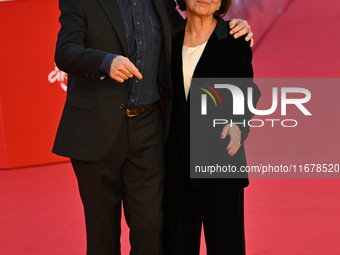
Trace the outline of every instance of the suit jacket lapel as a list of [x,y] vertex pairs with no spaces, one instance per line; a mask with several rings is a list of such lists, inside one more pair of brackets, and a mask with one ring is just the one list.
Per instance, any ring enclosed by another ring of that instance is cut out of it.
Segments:
[[163,28],[162,30],[163,32],[163,37],[166,43],[169,43],[171,40],[171,33],[168,32],[172,31],[172,28],[170,24],[168,15],[167,10],[165,6],[164,0],[152,0],[152,2],[160,20]]
[[[162,46],[160,58],[159,70],[158,74],[160,81],[160,85],[164,87],[167,93],[171,93],[172,88],[171,87],[171,83],[169,82],[170,76],[171,55],[172,35],[171,33],[173,29],[170,23],[168,9],[170,8],[165,6],[166,3],[165,0],[151,0],[151,1],[160,21],[161,25],[162,37]],[[164,77],[169,77],[166,82]],[[172,0],[167,0],[171,3]],[[161,79],[160,76],[164,76]]]
[[181,100],[182,105],[186,105],[187,101],[185,95],[184,83],[183,78],[183,71],[182,52],[184,36],[184,30],[181,30],[173,39],[173,52],[172,56],[173,56],[172,62],[173,74],[174,72],[173,79],[173,86],[176,86],[176,93],[178,93],[178,98],[182,99]]
[[116,32],[124,50],[124,51],[127,57],[128,55],[128,49],[126,37],[122,20],[119,7],[116,1],[114,0],[98,0],[98,1],[106,13],[113,27]]

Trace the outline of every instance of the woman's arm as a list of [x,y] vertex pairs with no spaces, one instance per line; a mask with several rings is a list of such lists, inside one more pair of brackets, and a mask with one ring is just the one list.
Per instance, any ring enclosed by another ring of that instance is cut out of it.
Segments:
[[252,56],[253,58],[252,50],[249,46],[249,42],[247,42],[241,38],[234,41],[234,48],[233,50],[236,55],[235,66],[237,67],[234,76],[240,78],[240,87],[245,97],[244,104],[244,115],[233,116],[233,122],[238,123],[244,123],[245,126],[238,124],[229,124],[224,127],[221,133],[221,139],[224,139],[228,136],[230,136],[230,141],[227,147],[228,153],[229,155],[234,156],[242,145],[248,136],[250,129],[248,123],[252,118],[255,115],[249,110],[247,102],[248,94],[248,88],[251,88],[253,93],[253,103],[255,108],[261,95],[261,93],[257,85],[253,81],[253,77]]

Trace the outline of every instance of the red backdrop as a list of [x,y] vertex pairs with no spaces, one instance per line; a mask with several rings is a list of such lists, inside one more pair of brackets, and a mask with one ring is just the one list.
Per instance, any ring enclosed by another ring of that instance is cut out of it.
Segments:
[[53,56],[59,26],[58,19],[59,13],[57,0],[19,0],[12,1],[0,2],[0,51],[1,57],[0,68],[1,72],[0,95],[0,168],[10,168],[64,161],[65,159],[51,154],[51,148],[65,97],[65,92],[61,89],[59,81],[51,78],[52,84],[48,79],[51,72],[55,68]]
[[[0,91],[0,169],[12,168],[65,161],[66,159],[52,154],[51,149],[65,98],[65,82],[63,73],[55,69],[53,58],[55,44],[59,27],[58,18],[59,14],[58,5],[58,0],[15,0],[11,1],[0,1],[0,49],[1,55],[0,70],[1,74]],[[239,17],[247,19],[252,25],[257,42],[290,0],[235,0],[229,17]]]

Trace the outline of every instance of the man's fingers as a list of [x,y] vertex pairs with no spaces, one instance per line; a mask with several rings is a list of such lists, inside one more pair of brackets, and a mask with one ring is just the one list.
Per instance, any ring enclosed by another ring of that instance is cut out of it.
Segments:
[[126,68],[132,76],[133,75],[136,76],[137,79],[142,79],[142,75],[136,67],[130,62],[126,65]]
[[127,68],[124,66],[122,68],[118,70],[120,72],[126,76],[128,77],[126,78],[132,78],[133,76],[132,72]]
[[126,65],[123,65],[119,67],[114,73],[115,76],[119,76],[121,78],[125,79],[132,78],[133,76],[133,74],[124,66]]
[[246,41],[248,41],[252,40],[253,36],[252,30],[251,32],[250,30],[245,38]]
[[124,79],[117,76],[113,77],[110,77],[120,83],[123,83],[125,80]]
[[254,39],[252,38],[251,40],[250,47],[253,47],[254,45]]
[[114,79],[119,82],[123,82],[128,79],[133,77],[135,75],[138,79],[142,79],[142,75],[141,74],[131,61],[127,58],[122,56],[118,56],[116,57],[115,57],[111,64],[111,68],[110,73],[111,78]]
[[253,36],[251,30],[250,31],[251,27],[249,25],[245,27],[244,27],[241,29],[237,30],[236,29],[239,27],[237,26],[234,30],[236,30],[235,32],[234,37],[236,39],[242,36],[247,34],[247,36],[251,37]]
[[118,73],[117,75],[118,77],[123,79],[126,80],[132,77],[130,73],[130,75],[126,75],[125,73]]
[[234,19],[233,19],[229,22],[229,26],[231,30],[232,29],[238,24],[238,20]]
[[250,41],[250,47],[253,47],[254,43],[253,34],[250,30],[245,38],[246,41]]
[[140,80],[143,78],[142,74],[138,71],[139,72],[135,73],[136,78]]
[[132,77],[132,76],[131,72],[129,77],[127,74],[128,72],[126,71],[125,73],[121,71],[117,70],[116,72],[112,72],[111,74],[111,78],[121,83],[128,79]]
[[[231,25],[235,25],[234,26],[233,28],[230,24],[231,31],[230,32],[231,35],[236,34],[237,34],[241,31],[244,31],[241,34],[242,35],[238,35],[238,37],[245,34],[247,34],[250,29],[250,27],[247,21],[245,20],[235,19],[235,22]],[[242,30],[246,29],[245,31]]]
[[244,35],[247,35],[245,39],[246,41],[250,41],[250,47],[253,47],[254,43],[253,36],[253,34],[251,30],[251,27],[246,20],[236,19],[232,19],[229,24],[230,28],[231,29],[230,34],[235,36],[234,37],[235,39],[240,37]]

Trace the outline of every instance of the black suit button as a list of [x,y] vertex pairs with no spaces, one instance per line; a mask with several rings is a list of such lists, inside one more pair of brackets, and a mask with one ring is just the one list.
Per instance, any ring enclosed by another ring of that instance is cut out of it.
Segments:
[[184,106],[182,106],[182,109],[184,112],[187,111],[186,107]]

